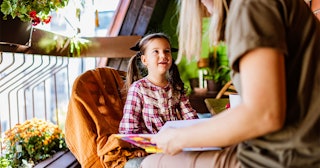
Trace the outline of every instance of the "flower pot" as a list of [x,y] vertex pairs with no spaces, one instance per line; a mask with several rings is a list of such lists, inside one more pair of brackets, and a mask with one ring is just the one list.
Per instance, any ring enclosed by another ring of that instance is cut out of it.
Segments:
[[216,82],[212,79],[206,79],[208,92],[211,93],[217,93],[219,92],[221,88],[221,85],[218,81],[218,83]]
[[17,16],[14,20],[11,16],[7,16],[7,20],[4,20],[3,17],[4,16],[2,12],[0,12],[0,44],[3,45],[14,45],[18,46],[21,45],[29,47],[31,46],[31,39],[33,27],[31,22],[25,22],[21,21]]

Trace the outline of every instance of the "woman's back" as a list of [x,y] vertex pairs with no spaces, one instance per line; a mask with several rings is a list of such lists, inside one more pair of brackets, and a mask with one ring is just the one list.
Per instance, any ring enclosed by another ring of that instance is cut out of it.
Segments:
[[[298,166],[306,166],[319,164],[320,154],[320,106],[318,105],[320,102],[320,56],[320,23],[310,11],[304,1],[295,1],[279,0],[265,1],[246,0],[242,1],[233,1],[228,18],[227,31],[227,39],[229,50],[230,62],[233,67],[237,67],[237,60],[243,54],[253,48],[260,47],[268,47],[275,48],[281,51],[285,54],[287,111],[285,123],[283,128],[279,131],[240,144],[239,149],[239,158],[244,165],[251,167],[263,166],[267,167]],[[241,88],[238,83],[234,82],[237,88]],[[236,72],[234,78],[240,78]],[[264,13],[260,15],[254,13]],[[241,9],[241,13],[237,11]],[[245,22],[249,24],[242,24]]]

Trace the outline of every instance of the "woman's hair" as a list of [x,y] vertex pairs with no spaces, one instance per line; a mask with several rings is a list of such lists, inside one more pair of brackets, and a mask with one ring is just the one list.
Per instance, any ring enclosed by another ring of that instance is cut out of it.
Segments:
[[[136,81],[146,76],[147,76],[148,72],[147,68],[142,64],[141,59],[141,55],[143,55],[147,47],[147,45],[150,40],[159,38],[167,40],[171,48],[171,51],[176,51],[177,49],[172,48],[169,37],[166,34],[162,33],[152,33],[154,34],[149,34],[143,37],[135,46],[130,49],[138,52],[129,60],[126,79],[124,90],[127,92],[131,84]],[[178,91],[181,93],[185,93],[186,91],[184,87],[184,84],[180,77],[180,74],[177,66],[174,62],[174,60],[172,57],[172,64],[169,70],[168,80],[169,82],[173,87],[174,91]]]
[[[201,45],[202,39],[202,18],[210,15],[207,10],[205,6],[202,4],[200,0],[179,0],[178,6],[180,7],[179,22],[178,26],[179,42],[179,50],[178,54],[177,63],[181,61],[182,56],[185,55],[189,61],[194,57],[198,59],[200,58],[201,51],[202,47]],[[224,41],[225,23],[228,7],[231,0],[213,0],[213,13],[211,17],[210,29],[209,30],[209,36],[211,44],[215,44],[220,41]]]
[[210,41],[212,44],[216,44],[220,41],[225,41],[225,36],[226,20],[228,12],[228,10],[231,0],[214,0],[213,3],[213,13],[211,17],[209,33],[209,37]]

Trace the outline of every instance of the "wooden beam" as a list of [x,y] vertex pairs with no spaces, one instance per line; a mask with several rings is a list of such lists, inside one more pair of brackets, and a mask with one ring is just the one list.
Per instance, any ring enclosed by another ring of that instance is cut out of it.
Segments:
[[136,53],[134,52],[129,49],[133,46],[140,40],[141,36],[118,36],[116,37],[101,37],[85,38],[88,39],[92,43],[87,50],[85,50],[81,52],[81,56],[86,57],[99,57],[118,58],[128,58],[134,55]]
[[140,40],[141,36],[126,36],[104,37],[80,38],[83,40],[88,40],[89,42],[85,47],[81,49],[80,55],[70,55],[70,38],[68,37],[57,34],[47,31],[39,29],[34,28],[34,32],[32,34],[31,47],[19,46],[6,46],[1,48],[1,51],[6,52],[13,52],[31,54],[48,55],[61,56],[65,56],[96,57],[122,58],[128,58],[134,55],[136,53],[129,48],[133,46]]

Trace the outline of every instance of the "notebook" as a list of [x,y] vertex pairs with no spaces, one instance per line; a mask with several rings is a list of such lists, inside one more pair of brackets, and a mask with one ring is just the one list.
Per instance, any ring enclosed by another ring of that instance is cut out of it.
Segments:
[[[116,134],[116,138],[117,137],[122,140],[126,141],[138,147],[145,149],[146,152],[151,153],[162,153],[161,149],[157,148],[156,144],[151,143],[150,139],[156,134]],[[167,121],[161,129],[160,132],[165,129],[168,128],[179,128],[193,125],[194,124],[208,120],[208,118],[202,118],[204,119],[184,120]],[[223,148],[217,147],[198,147],[194,148],[184,148],[183,151],[201,151],[216,150],[220,150]]]

